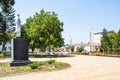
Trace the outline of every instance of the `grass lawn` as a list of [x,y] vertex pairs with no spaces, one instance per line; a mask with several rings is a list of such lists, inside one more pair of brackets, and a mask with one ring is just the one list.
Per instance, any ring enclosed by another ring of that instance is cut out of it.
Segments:
[[58,62],[54,60],[48,60],[46,61],[39,61],[38,63],[38,61],[31,63],[33,64],[29,64],[26,66],[12,67],[10,67],[9,63],[0,63],[0,76],[7,76],[13,74],[23,73],[36,72],[45,72],[49,71],[60,70],[70,67],[70,65],[68,63]]

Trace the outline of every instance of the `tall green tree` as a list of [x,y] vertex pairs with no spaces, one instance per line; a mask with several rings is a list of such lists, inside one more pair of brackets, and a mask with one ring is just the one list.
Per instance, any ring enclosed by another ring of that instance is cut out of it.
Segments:
[[15,4],[14,0],[0,0],[0,9],[1,7],[0,11],[1,9],[0,14],[0,21],[1,19],[0,26],[0,43],[2,43],[2,51],[5,50],[5,46],[6,42],[10,40],[11,36],[13,35],[10,30],[10,28],[14,26],[15,24],[14,16],[15,18],[14,14],[15,10],[13,8],[14,3]]
[[0,15],[0,43],[1,45],[3,40],[2,39],[4,29],[5,21],[3,18],[3,16],[1,12]]
[[47,47],[49,47],[50,49],[51,45],[55,47],[58,47],[63,45],[64,43],[64,39],[62,37],[63,26],[63,22],[62,22],[58,19],[58,15],[54,12],[46,12],[42,9],[40,12],[35,14],[34,16],[27,19],[25,24],[23,26],[23,36],[29,39],[29,45],[32,47],[37,48],[41,48],[39,49],[43,50]]
[[15,4],[15,1],[13,0],[0,0],[0,6],[2,11],[8,13],[9,12],[9,8]]
[[120,29],[119,29],[117,37],[117,42],[116,40],[117,45],[117,49],[120,54]]
[[113,34],[109,34],[108,36],[112,46],[112,50],[111,51],[115,53],[117,48],[117,35],[119,34],[115,33],[111,33]]
[[101,47],[101,49],[105,52],[111,52],[112,48],[112,44],[108,36],[107,30],[104,28],[102,34]]
[[120,53],[120,29],[117,33],[109,34],[109,38],[112,44],[112,51],[115,53]]
[[26,23],[23,25],[22,26],[21,32],[21,36],[27,39],[29,43],[30,48],[32,48],[32,53],[34,51],[35,45],[34,39],[31,39],[33,38],[29,35],[32,34],[31,31],[29,31],[31,27],[32,21],[33,23],[33,18],[29,17],[31,18],[26,19]]

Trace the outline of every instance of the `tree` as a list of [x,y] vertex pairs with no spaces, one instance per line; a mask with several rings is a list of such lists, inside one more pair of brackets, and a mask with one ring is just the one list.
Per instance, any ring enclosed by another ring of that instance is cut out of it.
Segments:
[[34,39],[30,38],[32,37],[28,35],[33,33],[29,33],[32,31],[29,31],[31,27],[32,21],[33,23],[33,18],[29,17],[31,18],[26,19],[26,22],[23,26],[22,24],[21,31],[21,36],[27,39],[29,43],[30,48],[32,48],[32,53],[34,51],[35,45]]
[[114,53],[119,53],[120,51],[120,31],[119,29],[118,33],[113,33],[108,35],[108,37],[110,41],[112,46],[111,51]]
[[109,38],[108,35],[107,31],[104,27],[102,34],[101,47],[101,49],[105,52],[111,52],[112,48],[112,43],[111,43]]
[[0,13],[0,44],[2,44],[2,39],[4,27],[3,25],[5,24],[5,20],[4,22],[2,13]]
[[3,12],[9,13],[7,12],[9,12],[9,8],[15,4],[15,1],[13,0],[0,0],[0,6]]
[[11,33],[10,28],[14,26],[15,25],[14,16],[15,18],[14,13],[15,12],[14,9],[12,7],[14,4],[15,3],[14,0],[0,0],[0,9],[1,7],[0,16],[0,21],[1,19],[0,26],[0,42],[2,45],[2,51],[5,50],[5,45],[7,41],[9,41],[13,34]]
[[116,54],[120,53],[120,31],[119,29],[118,33],[116,33],[108,34],[106,29],[103,29],[103,33],[102,34],[103,36],[101,42],[101,49],[106,52],[106,51],[109,52],[118,53]]
[[117,49],[120,54],[120,28],[118,32],[117,35],[118,33],[117,38],[117,42],[116,40],[117,45]]
[[110,40],[112,47],[112,52],[115,53],[117,48],[117,42],[116,44],[117,40],[117,33],[111,33],[113,34],[109,34],[108,36]]
[[23,26],[23,37],[26,37],[29,41],[29,43],[30,47],[35,48],[40,48],[41,50],[45,50],[46,47],[49,47],[50,49],[51,46],[58,47],[63,45],[64,43],[62,36],[62,34],[61,34],[63,30],[63,22],[61,22],[58,18],[57,14],[54,12],[45,12],[43,9],[39,12],[41,13],[36,13],[34,16],[27,19],[25,24]]

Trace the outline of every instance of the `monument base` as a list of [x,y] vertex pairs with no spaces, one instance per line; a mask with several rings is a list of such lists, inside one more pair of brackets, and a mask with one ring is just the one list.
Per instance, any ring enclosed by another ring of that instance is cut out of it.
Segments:
[[26,66],[28,64],[33,63],[29,60],[14,60],[16,61],[12,61],[10,62],[10,66]]
[[28,59],[28,43],[27,39],[19,37],[18,37],[14,39],[12,39],[12,55],[11,53],[12,58],[11,56],[10,66],[24,66],[30,63],[33,63],[29,61],[31,60]]

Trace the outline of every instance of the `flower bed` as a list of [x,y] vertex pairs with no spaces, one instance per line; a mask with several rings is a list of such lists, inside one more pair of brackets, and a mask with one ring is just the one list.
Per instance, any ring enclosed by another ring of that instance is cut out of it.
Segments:
[[0,57],[3,57],[4,55],[5,54],[1,54],[0,52]]

